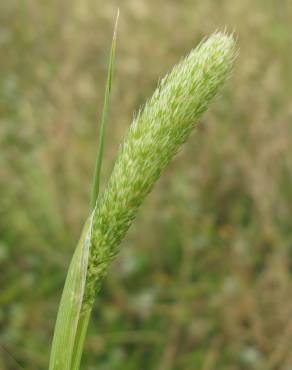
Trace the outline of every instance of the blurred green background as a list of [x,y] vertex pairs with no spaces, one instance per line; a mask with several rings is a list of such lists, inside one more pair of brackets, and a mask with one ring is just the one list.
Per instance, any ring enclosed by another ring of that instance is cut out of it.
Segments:
[[2,0],[0,4],[0,245],[0,370],[47,369],[49,353],[55,318],[67,268],[89,208],[90,189],[96,153],[98,132],[97,116],[101,110],[109,49],[116,10],[120,7],[117,59],[103,176],[103,189],[110,173],[117,150],[135,111],[152,93],[158,80],[205,36],[218,29],[236,30],[240,52],[233,76],[183,151],[167,170],[142,208],[122,247],[122,251],[112,267],[97,300],[84,353],[82,369],[118,370],[244,370],[292,370],[292,364],[292,118],[292,71],[291,62],[292,40],[292,0],[103,0]]

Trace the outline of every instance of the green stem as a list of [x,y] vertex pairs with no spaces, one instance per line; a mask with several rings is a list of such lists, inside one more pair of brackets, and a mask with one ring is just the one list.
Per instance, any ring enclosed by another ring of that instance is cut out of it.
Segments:
[[89,322],[91,314],[91,308],[86,311],[81,313],[79,319],[78,325],[76,333],[76,337],[74,346],[73,351],[71,367],[71,370],[79,370],[82,355],[84,346],[85,339]]

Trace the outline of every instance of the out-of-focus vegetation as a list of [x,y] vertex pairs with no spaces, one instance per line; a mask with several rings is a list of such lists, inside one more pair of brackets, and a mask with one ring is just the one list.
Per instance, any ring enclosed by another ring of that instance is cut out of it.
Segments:
[[232,370],[243,369],[292,370],[292,262],[292,108],[291,104],[292,84],[291,52],[292,48],[292,3],[288,0],[203,0],[139,0],[112,1],[90,0],[59,1],[9,0],[0,3],[0,192],[0,308],[0,370],[47,369],[52,333],[66,271],[89,207],[90,186],[96,153],[97,131],[96,115],[100,113],[105,82],[107,58],[116,8],[120,5],[121,15],[118,39],[118,51],[107,143],[103,185],[108,177],[119,145],[135,111],[152,92],[158,79],[204,36],[218,29],[236,30],[241,53],[233,75],[220,99],[216,102],[187,146],[168,170],[142,208],[104,285],[96,304],[83,359],[83,369]]

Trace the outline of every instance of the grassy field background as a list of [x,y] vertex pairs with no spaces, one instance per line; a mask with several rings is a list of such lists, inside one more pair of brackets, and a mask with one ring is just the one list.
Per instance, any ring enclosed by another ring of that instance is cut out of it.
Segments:
[[0,370],[47,369],[50,346],[57,309],[68,265],[88,211],[91,181],[96,153],[98,129],[97,120],[102,105],[107,61],[116,9],[120,7],[117,59],[102,183],[104,187],[111,170],[117,150],[136,110],[153,91],[158,80],[205,36],[218,29],[236,30],[240,53],[233,75],[220,98],[213,105],[187,146],[167,170],[142,208],[122,247],[122,252],[114,264],[97,300],[83,359],[82,369],[119,370],[292,370],[292,364],[292,206],[292,69],[291,64],[292,36],[292,3],[288,0],[126,0],[122,1],[104,0],[8,0],[0,3],[0,285]]

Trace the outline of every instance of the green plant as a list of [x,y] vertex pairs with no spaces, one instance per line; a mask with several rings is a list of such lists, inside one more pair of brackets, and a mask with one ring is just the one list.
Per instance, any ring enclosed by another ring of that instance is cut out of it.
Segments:
[[112,260],[118,252],[119,245],[133,221],[140,205],[151,190],[164,169],[188,138],[202,115],[207,109],[211,101],[220,89],[231,72],[236,53],[235,43],[232,36],[219,32],[214,34],[195,49],[162,80],[151,98],[137,114],[120,151],[106,190],[101,196],[98,195],[100,172],[104,142],[104,133],[107,120],[109,98],[111,89],[113,66],[115,55],[116,32],[115,30],[111,51],[108,76],[102,120],[98,155],[92,193],[92,211],[86,223],[71,262],[63,292],[56,324],[50,360],[50,370],[78,370],[86,332],[95,296]]

